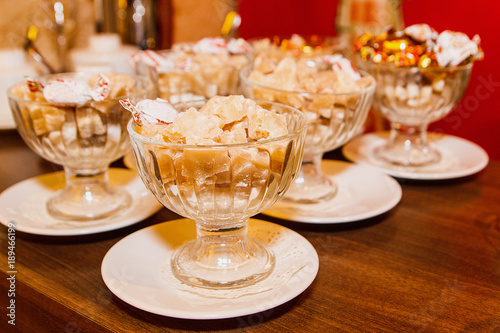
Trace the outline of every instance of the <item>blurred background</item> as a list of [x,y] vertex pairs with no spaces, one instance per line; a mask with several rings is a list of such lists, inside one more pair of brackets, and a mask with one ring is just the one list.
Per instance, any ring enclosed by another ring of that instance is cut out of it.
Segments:
[[[407,26],[418,23],[427,23],[440,32],[444,30],[462,31],[471,38],[476,34],[480,35],[485,56],[484,60],[475,63],[470,84],[460,104],[446,117],[430,126],[430,130],[455,135],[472,141],[485,148],[492,159],[500,160],[500,104],[500,55],[500,27],[497,23],[499,11],[497,4],[492,0],[473,2],[462,0],[307,0],[118,0],[22,0],[13,4],[9,1],[0,1],[0,50],[21,49],[27,48],[28,41],[55,71],[71,68],[71,54],[79,50],[88,48],[92,36],[97,33],[110,32],[120,35],[122,46],[132,46],[136,49],[166,49],[173,43],[181,41],[195,41],[207,36],[218,36],[226,15],[234,9],[241,15],[240,37],[247,38],[281,35],[300,34],[336,35],[345,37],[348,41],[364,30],[378,31],[388,24]],[[0,70],[5,74],[9,70],[9,58],[0,54]],[[98,44],[94,47],[105,49],[110,47],[108,43]],[[40,71],[40,65],[29,58],[30,64]]]

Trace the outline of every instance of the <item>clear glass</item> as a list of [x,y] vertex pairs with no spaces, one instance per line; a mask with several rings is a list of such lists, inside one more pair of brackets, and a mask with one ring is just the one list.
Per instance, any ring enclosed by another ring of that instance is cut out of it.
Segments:
[[[127,191],[111,185],[108,180],[108,169],[111,162],[121,157],[131,149],[126,126],[132,115],[120,105],[119,99],[130,98],[133,102],[153,97],[154,83],[144,77],[134,77],[126,74],[106,73],[106,76],[120,82],[111,82],[111,93],[116,95],[101,102],[89,101],[82,105],[63,103],[49,103],[38,94],[27,93],[26,82],[15,84],[8,91],[9,104],[19,133],[27,145],[36,153],[46,160],[64,166],[65,176],[65,187],[47,201],[47,212],[57,219],[78,222],[99,220],[110,216],[130,205],[131,197]],[[46,85],[50,80],[67,79],[90,81],[96,74],[74,73],[65,73],[40,77],[36,79]]]
[[226,53],[214,54],[200,53],[196,54],[175,50],[162,50],[157,53],[170,61],[176,66],[169,70],[158,68],[151,68],[152,72],[155,76],[158,88],[158,96],[173,103],[184,102],[195,100],[203,100],[217,95],[224,96],[240,94],[239,71],[250,62],[251,58],[249,55],[231,55]]
[[391,122],[391,132],[389,141],[382,146],[376,148],[374,152],[376,157],[388,163],[403,166],[422,166],[438,162],[441,154],[427,141],[427,129],[429,124],[446,116],[460,101],[467,87],[472,69],[472,63],[462,66],[447,68],[396,67],[393,63],[376,64],[370,61],[357,60],[358,67],[368,72],[376,79],[377,83],[373,104],[374,108]]
[[337,191],[335,183],[321,171],[321,162],[324,153],[337,148],[349,141],[353,136],[360,133],[372,101],[375,85],[375,81],[369,75],[362,73],[362,77],[368,77],[371,83],[367,88],[349,93],[313,93],[286,91],[263,86],[250,81],[248,77],[252,70],[252,66],[247,66],[241,72],[241,83],[243,94],[247,97],[281,103],[293,106],[304,112],[308,120],[307,136],[304,151],[304,156],[298,176],[282,200],[292,201],[301,204],[312,204],[329,200],[334,197]]
[[[247,226],[249,218],[268,208],[284,194],[297,174],[302,156],[306,130],[306,119],[302,113],[290,107],[273,103],[261,102],[261,106],[286,116],[289,134],[278,138],[242,144],[222,145],[187,145],[167,143],[146,138],[137,133],[135,123],[131,121],[128,126],[138,170],[143,182],[165,207],[196,222],[197,238],[183,245],[177,249],[171,260],[172,272],[180,280],[190,285],[208,288],[235,288],[252,284],[268,276],[273,270],[275,263],[274,254],[267,246],[247,236]],[[194,101],[175,105],[181,111],[191,107],[200,108],[206,101]]]

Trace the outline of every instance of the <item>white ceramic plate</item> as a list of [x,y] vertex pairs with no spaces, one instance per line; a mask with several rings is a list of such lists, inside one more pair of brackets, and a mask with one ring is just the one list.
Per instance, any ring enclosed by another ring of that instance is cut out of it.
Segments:
[[[300,295],[313,281],[317,275],[319,264],[317,253],[310,243],[299,234],[287,228],[268,222],[250,219],[248,230],[249,235],[266,243],[275,252],[276,264],[275,271],[281,266],[288,265],[287,260],[298,261],[303,260],[305,265],[291,276],[285,283],[262,292],[244,295],[236,298],[215,297],[217,290],[211,297],[179,289],[175,284],[170,284],[162,271],[169,253],[184,242],[197,237],[194,221],[187,219],[180,219],[151,226],[135,232],[124,238],[114,245],[104,257],[101,269],[103,279],[108,288],[120,299],[133,306],[148,312],[165,316],[188,319],[216,319],[237,317],[265,311],[278,306]],[[268,232],[276,235],[300,250],[295,258],[290,253],[290,247],[274,247],[272,243],[259,236]],[[272,283],[274,272],[261,283]],[[226,293],[222,289],[221,296]]]
[[373,153],[375,148],[387,142],[389,137],[389,132],[376,132],[363,135],[351,141],[344,146],[342,151],[345,157],[351,161],[375,167],[383,171],[392,176],[405,179],[428,180],[437,180],[458,178],[468,176],[478,172],[485,168],[489,161],[489,157],[484,149],[472,142],[455,136],[430,132],[427,139],[438,149],[442,156],[439,162],[428,166],[416,167],[406,167],[393,165],[380,160],[375,157]]
[[0,222],[6,226],[9,222],[14,222],[17,230],[28,233],[41,235],[60,236],[80,235],[98,233],[122,228],[140,221],[154,214],[162,207],[153,195],[147,190],[136,172],[127,169],[111,168],[109,172],[110,183],[117,186],[122,186],[131,193],[133,200],[132,205],[118,214],[95,222],[65,222],[54,219],[47,212],[45,206],[47,199],[64,186],[65,177],[63,171],[42,175],[22,181],[8,188],[0,194]]
[[387,175],[372,168],[366,167],[343,161],[323,160],[321,164],[323,173],[329,176],[337,186],[337,194],[330,200],[316,204],[302,204],[292,203],[280,200],[263,213],[278,218],[300,222],[315,223],[343,223],[357,221],[379,215],[393,208],[400,200],[402,196],[402,191],[399,183]]

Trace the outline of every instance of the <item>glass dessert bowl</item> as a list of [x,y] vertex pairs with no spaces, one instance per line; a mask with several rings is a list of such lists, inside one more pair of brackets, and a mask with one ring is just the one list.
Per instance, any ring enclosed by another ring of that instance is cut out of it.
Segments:
[[219,37],[207,37],[195,43],[175,43],[171,49],[158,51],[146,50],[139,56],[137,61],[143,63],[153,71],[158,87],[158,96],[173,103],[210,98],[217,95],[227,96],[240,93],[239,78],[239,71],[251,61],[253,49],[250,44],[241,38],[226,40]]
[[302,156],[306,125],[306,119],[301,112],[288,106],[265,102],[257,102],[238,96],[222,98],[218,96],[208,101],[195,101],[175,104],[175,108],[181,115],[172,122],[146,125],[135,116],[128,126],[138,170],[143,182],[165,207],[196,222],[197,238],[183,245],[176,250],[171,260],[172,273],[179,280],[189,285],[207,288],[235,288],[250,285],[268,276],[273,270],[275,263],[274,255],[267,246],[247,236],[248,219],[268,208],[283,195],[297,174]]
[[75,73],[66,73],[44,76],[14,85],[8,91],[9,104],[19,133],[27,145],[36,153],[46,160],[64,166],[65,178],[65,186],[47,201],[46,207],[49,214],[57,219],[74,222],[95,221],[109,217],[130,205],[131,197],[127,191],[109,184],[108,179],[108,169],[111,162],[121,157],[131,149],[126,127],[131,116],[119,103],[120,97],[129,96],[134,100],[150,97],[154,86],[152,82],[139,77],[116,73],[97,74]]
[[407,166],[420,166],[438,162],[441,154],[427,141],[427,129],[429,124],[446,116],[460,101],[467,87],[472,69],[472,64],[450,68],[413,68],[397,67],[393,64],[376,64],[360,61],[358,64],[359,68],[371,73],[377,82],[373,105],[382,115],[390,121],[391,131],[389,141],[382,146],[376,148],[374,152],[377,157],[392,164]]
[[257,58],[253,65],[247,66],[240,73],[243,93],[246,97],[281,103],[294,107],[304,112],[308,121],[307,133],[303,159],[298,176],[282,200],[287,200],[306,205],[330,200],[335,196],[337,189],[333,181],[320,170],[323,153],[340,147],[361,131],[371,104],[376,81],[368,74],[355,72],[348,60],[339,55],[327,55],[315,58],[297,58],[285,57],[278,64]]
[[394,165],[415,167],[428,165],[439,161],[441,154],[427,141],[427,129],[429,124],[446,116],[460,101],[468,85],[474,61],[483,58],[479,46],[479,37],[471,40],[463,33],[445,31],[440,34],[426,24],[410,26],[399,32],[389,30],[379,36],[364,35],[357,41],[357,67],[373,75],[377,82],[373,105],[391,124],[390,138],[386,144],[375,148],[374,156],[383,161]]

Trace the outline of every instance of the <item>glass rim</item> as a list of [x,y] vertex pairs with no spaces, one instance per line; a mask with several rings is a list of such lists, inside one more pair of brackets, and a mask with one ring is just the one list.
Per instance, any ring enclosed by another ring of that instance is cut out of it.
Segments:
[[[134,96],[134,94],[129,95],[125,95],[112,98],[107,98],[102,101],[98,101],[90,100],[82,104],[77,103],[57,102],[51,102],[44,100],[42,101],[27,99],[15,96],[12,91],[15,87],[20,86],[27,83],[24,81],[19,81],[9,86],[7,90],[7,94],[8,98],[17,101],[27,103],[34,103],[42,105],[48,105],[58,107],[79,107],[84,106],[89,104],[89,102],[93,103],[106,102],[113,102],[118,101],[125,98],[129,98],[131,95]],[[137,83],[140,78],[145,75],[130,74],[123,72],[98,72],[94,73],[86,72],[66,72],[64,73],[47,74],[45,75],[35,76],[34,79],[43,79],[53,77],[59,77],[64,76],[71,77],[75,75],[78,77],[89,77],[93,75],[104,74],[121,74],[129,76],[134,78],[134,83]],[[146,87],[138,89],[140,91],[149,89]]]
[[[254,56],[252,52],[241,53],[237,54],[223,53],[210,53],[202,52],[196,53],[185,51],[181,51],[170,48],[170,49],[155,50],[155,52],[164,57],[169,57],[170,55],[183,54],[183,57],[188,57],[191,61],[195,60],[197,65],[200,67],[195,70],[197,71],[202,70],[207,68],[219,70],[224,69],[229,69],[238,73],[241,67],[236,64],[220,61],[223,60],[228,60],[237,57],[246,59],[245,66],[253,61]],[[142,59],[138,60],[149,69],[153,71],[158,75],[163,74],[165,75],[174,73],[179,74],[191,74],[194,70],[186,70],[178,68],[174,68],[170,70],[159,70],[156,64],[152,64]],[[227,55],[227,59],[217,59],[219,63],[205,63],[198,61],[200,59],[195,59],[198,56],[208,56],[213,59],[223,54]]]
[[376,85],[376,82],[373,76],[368,73],[364,71],[358,71],[358,73],[362,74],[362,77],[366,77],[370,79],[371,83],[368,87],[364,88],[351,92],[333,92],[313,93],[305,91],[301,91],[287,90],[262,85],[250,80],[247,73],[253,66],[253,64],[249,64],[242,68],[240,72],[240,77],[241,81],[259,88],[269,90],[275,91],[281,93],[288,93],[305,96],[351,96],[355,95],[364,94],[374,90]]
[[446,72],[465,71],[473,67],[474,61],[472,61],[466,64],[446,67],[428,67],[424,68],[416,66],[397,66],[392,62],[383,62],[377,63],[370,60],[364,60],[357,55],[359,60],[358,64],[359,63],[367,64],[369,66],[371,65],[379,67],[383,67],[393,69],[404,70],[412,72],[433,72],[431,71],[438,72]]
[[[341,38],[338,36],[330,34],[324,34],[312,33],[308,34],[292,33],[286,34],[278,34],[257,36],[246,39],[247,42],[251,43],[268,39],[271,41],[271,45],[278,47],[281,45],[276,44],[276,40],[280,42],[286,39],[289,40],[295,35],[297,35],[306,41],[306,46],[321,46],[330,47],[341,46]],[[333,44],[322,44],[326,41],[328,42],[333,41],[338,43]],[[307,45],[311,43],[313,45]]]
[[[151,139],[141,135],[135,131],[135,126],[140,126],[135,123],[132,117],[127,125],[127,129],[131,137],[142,142],[161,146],[165,146],[178,148],[199,149],[215,149],[219,150],[231,148],[236,148],[258,146],[271,143],[288,140],[294,137],[300,136],[300,133],[305,131],[308,124],[307,119],[304,113],[296,108],[280,103],[258,100],[252,100],[258,103],[265,103],[279,106],[288,109],[301,116],[303,124],[291,133],[277,137],[256,141],[239,143],[225,144],[219,144],[202,145],[190,144],[172,143]],[[174,107],[178,106],[182,104],[206,103],[209,99],[202,99],[186,102],[181,102],[173,104]]]
[[[152,50],[155,52],[161,55],[165,54],[180,53],[186,54],[190,56],[201,55],[210,55],[215,56],[219,55],[238,56],[245,56],[247,57],[252,54],[253,51],[246,52],[242,53],[229,53],[231,52],[223,53],[225,52],[218,53],[202,52],[186,51],[181,49],[167,48],[169,49]],[[196,42],[182,42],[182,44],[186,44],[187,45],[192,46],[196,44]]]

